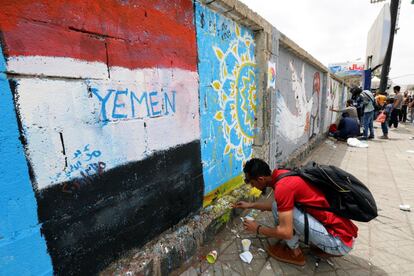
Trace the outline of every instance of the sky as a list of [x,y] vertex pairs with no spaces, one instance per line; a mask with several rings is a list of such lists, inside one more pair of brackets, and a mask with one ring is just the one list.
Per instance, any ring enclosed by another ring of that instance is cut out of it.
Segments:
[[[301,47],[325,65],[332,63],[360,60],[365,63],[366,57],[367,34],[383,6],[387,1],[371,4],[369,0],[251,0],[240,0],[264,18],[280,31],[294,41]],[[411,4],[411,0],[401,0],[398,24],[399,30],[395,36],[389,76],[394,85],[414,84],[414,4]]]

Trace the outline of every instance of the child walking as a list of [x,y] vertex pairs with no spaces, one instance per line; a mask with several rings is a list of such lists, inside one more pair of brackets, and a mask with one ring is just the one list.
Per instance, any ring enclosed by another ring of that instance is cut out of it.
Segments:
[[384,109],[383,111],[386,116],[386,117],[385,121],[381,123],[382,133],[383,131],[383,136],[380,137],[380,139],[389,139],[388,134],[388,124],[391,112],[392,112],[394,99],[391,98],[386,100],[386,104]]

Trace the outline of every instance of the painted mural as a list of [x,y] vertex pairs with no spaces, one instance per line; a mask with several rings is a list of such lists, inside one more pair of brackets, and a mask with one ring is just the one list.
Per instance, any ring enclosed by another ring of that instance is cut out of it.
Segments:
[[46,242],[42,236],[40,230],[41,225],[39,224],[37,216],[37,205],[30,180],[29,172],[20,140],[20,136],[11,89],[5,73],[5,65],[1,46],[0,49],[0,109],[3,113],[0,125],[0,178],[1,182],[0,189],[0,275],[52,275],[53,271],[50,257],[47,251]]
[[[202,206],[204,184],[202,177],[196,41],[193,4],[191,0],[169,1],[143,1],[135,5],[117,1],[106,1],[104,5],[100,1],[72,2],[29,1],[3,1],[0,16],[1,41],[6,59],[6,71],[13,74],[5,83],[10,85],[9,99],[13,93],[16,114],[9,108],[11,118],[15,118],[17,113],[26,161],[19,161],[23,165],[30,164],[25,172],[15,176],[21,185],[27,185],[27,197],[34,190],[37,203],[32,202],[26,206],[32,215],[31,226],[35,220],[47,244],[47,255],[44,241],[35,230],[31,231],[36,249],[11,256],[2,254],[0,260],[18,258],[38,251],[39,267],[51,270],[50,259],[55,274],[94,274],[128,248],[141,245]],[[225,79],[218,76],[216,81],[221,83]],[[30,183],[28,177],[29,170],[31,174]]]
[[227,185],[236,179],[240,180],[243,161],[252,157],[252,146],[255,133],[255,117],[257,101],[256,96],[256,77],[255,44],[252,32],[223,16],[196,2],[196,20],[200,84],[200,109],[201,149],[205,187],[205,195],[217,191],[218,187]]
[[281,162],[299,146],[304,144],[313,136],[320,132],[321,87],[321,73],[311,66],[294,56],[285,49],[281,48],[279,58],[278,78],[279,80],[276,84],[275,100],[276,108],[272,111],[272,115],[276,136],[272,138],[278,141],[272,142],[271,157],[273,163]]
[[331,78],[328,78],[328,88],[326,100],[326,110],[324,121],[325,119],[325,125],[328,129],[330,125],[337,122],[338,119],[341,114],[336,112],[330,112],[329,109],[332,108],[336,109],[340,109],[344,107],[343,102],[343,88],[341,84],[337,81]]

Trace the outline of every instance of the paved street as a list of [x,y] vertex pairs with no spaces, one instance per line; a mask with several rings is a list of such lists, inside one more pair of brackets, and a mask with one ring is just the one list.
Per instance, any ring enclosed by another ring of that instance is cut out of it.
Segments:
[[[376,139],[368,142],[369,148],[349,148],[346,143],[327,140],[318,147],[305,162],[311,160],[321,163],[336,165],[352,173],[366,184],[374,195],[379,209],[379,217],[368,223],[357,223],[360,232],[354,248],[348,256],[326,260],[321,260],[317,267],[315,257],[310,255],[305,247],[307,263],[304,267],[300,267],[279,262],[269,257],[263,249],[270,243],[276,241],[263,238],[258,238],[243,231],[240,219],[236,216],[214,240],[200,249],[191,261],[172,274],[175,275],[313,275],[414,275],[414,213],[399,210],[399,204],[409,204],[414,208],[414,140],[408,139],[414,135],[414,127],[407,124],[401,124],[397,130],[391,129],[389,135],[391,139],[387,141]],[[250,264],[244,264],[238,256],[242,252],[241,243],[242,238],[249,238],[252,242],[251,251],[254,257]],[[264,224],[272,225],[272,220],[270,212],[260,212],[255,214],[258,221]],[[214,249],[218,251],[218,261],[212,266],[205,261],[205,254]],[[379,126],[376,130],[377,138],[382,134]]]

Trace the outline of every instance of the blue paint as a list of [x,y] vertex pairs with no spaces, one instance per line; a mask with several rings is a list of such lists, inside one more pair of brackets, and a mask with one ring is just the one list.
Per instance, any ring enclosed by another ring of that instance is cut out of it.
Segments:
[[[158,93],[158,91],[146,92],[137,93],[128,89],[123,90],[107,89],[106,92],[102,92],[97,88],[95,87],[90,89],[96,97],[101,105],[101,116],[104,123],[109,121],[140,118],[166,116],[176,112],[176,91]],[[108,114],[106,110],[112,108],[112,112]],[[146,114],[142,114],[142,110],[145,109]]]
[[[255,123],[256,89],[256,71],[254,58],[255,46],[252,32],[248,29],[238,25],[229,19],[214,12],[196,1],[196,20],[198,53],[199,59],[198,63],[200,82],[200,125],[202,146],[201,146],[205,195],[242,173],[243,161],[252,157],[252,144],[255,133],[254,128]],[[218,80],[220,84],[220,88],[213,86]],[[217,53],[215,49],[220,49]]]
[[103,97],[102,98],[99,94],[99,90],[96,88],[91,88],[92,93],[98,98],[101,103],[101,110],[102,120],[103,122],[107,122],[108,120],[106,112],[106,104],[108,100],[112,93],[113,92],[117,91],[112,89],[107,90],[107,94]]
[[160,110],[156,111],[153,109],[158,105],[158,101],[155,100],[154,97],[157,97],[157,91],[153,91],[149,93],[149,97],[151,108],[152,116],[158,116],[162,113],[161,112]]
[[127,116],[126,114],[122,114],[116,113],[116,109],[119,108],[123,108],[125,107],[125,103],[120,104],[118,103],[118,99],[119,95],[127,95],[128,93],[128,89],[124,91],[116,91],[115,96],[113,108],[112,114],[112,118],[118,119],[122,119],[127,118]]
[[28,173],[28,169],[23,149],[19,137],[16,114],[14,107],[11,91],[7,78],[4,73],[5,65],[1,47],[0,48],[0,110],[2,110],[2,121],[0,125],[0,177],[1,181],[0,190],[0,275],[52,275],[53,271],[51,260],[47,252],[46,242],[41,235],[37,215],[37,207],[30,179]]
[[169,98],[167,93],[164,94],[164,101],[166,104],[166,109],[165,114],[167,115],[169,114],[168,107],[168,105],[171,109],[173,114],[174,113],[176,112],[175,103],[175,101],[176,91],[172,91],[172,98],[173,96],[172,102]]
[[131,91],[130,97],[132,113],[132,117],[135,118],[136,118],[135,109],[134,98],[138,104],[142,104],[145,98],[145,102],[147,113],[147,117],[150,117],[151,115],[149,109],[147,93],[143,93],[139,99],[138,98],[135,94],[135,93]]

